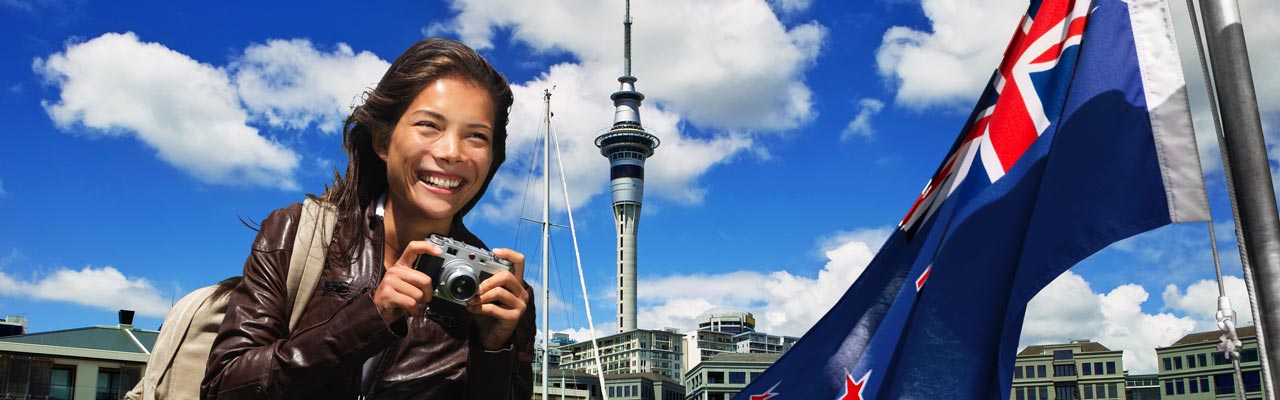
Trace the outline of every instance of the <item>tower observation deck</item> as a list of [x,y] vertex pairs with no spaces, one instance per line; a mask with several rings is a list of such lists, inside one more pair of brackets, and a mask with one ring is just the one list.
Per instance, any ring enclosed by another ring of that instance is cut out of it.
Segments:
[[624,22],[624,75],[618,78],[621,88],[610,96],[615,106],[615,117],[612,127],[605,133],[596,138],[595,144],[610,162],[612,204],[618,238],[617,265],[618,276],[617,299],[617,319],[618,333],[636,330],[637,231],[643,195],[645,159],[653,155],[660,142],[657,137],[646,132],[641,123],[639,111],[644,95],[635,90],[636,77],[631,75],[631,35],[630,0],[626,4],[626,16]]

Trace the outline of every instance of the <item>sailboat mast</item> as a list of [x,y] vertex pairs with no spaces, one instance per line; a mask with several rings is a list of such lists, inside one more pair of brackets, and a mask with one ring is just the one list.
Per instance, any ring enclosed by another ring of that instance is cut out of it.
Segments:
[[544,90],[544,97],[546,125],[543,154],[544,205],[542,216],[542,277],[543,281],[542,312],[542,322],[544,337],[542,344],[542,386],[543,399],[549,399],[549,340],[551,336],[549,328],[549,276],[548,259],[549,225],[550,177],[549,151],[551,130],[550,90]]

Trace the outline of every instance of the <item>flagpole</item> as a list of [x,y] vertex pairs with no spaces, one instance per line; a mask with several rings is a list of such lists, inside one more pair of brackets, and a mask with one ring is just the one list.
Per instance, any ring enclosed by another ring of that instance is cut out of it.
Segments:
[[1216,92],[1222,116],[1223,135],[1219,141],[1225,145],[1224,167],[1229,170],[1229,185],[1234,186],[1233,202],[1237,204],[1237,231],[1241,244],[1241,257],[1247,274],[1252,273],[1258,310],[1254,320],[1257,327],[1259,347],[1263,354],[1264,392],[1272,399],[1273,385],[1280,377],[1270,365],[1271,361],[1280,360],[1280,347],[1265,345],[1269,339],[1280,338],[1280,221],[1278,217],[1275,197],[1241,20],[1237,0],[1202,1],[1200,9],[1208,44]]

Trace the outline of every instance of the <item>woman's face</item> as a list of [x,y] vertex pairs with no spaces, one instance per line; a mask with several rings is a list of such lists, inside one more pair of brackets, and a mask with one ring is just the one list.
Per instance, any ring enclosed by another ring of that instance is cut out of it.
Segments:
[[388,201],[395,202],[393,208],[397,214],[427,221],[448,221],[475,196],[485,182],[492,160],[493,121],[494,107],[488,93],[470,81],[446,77],[430,82],[413,100],[395,126],[387,148],[377,150],[379,156],[386,162],[389,192]]

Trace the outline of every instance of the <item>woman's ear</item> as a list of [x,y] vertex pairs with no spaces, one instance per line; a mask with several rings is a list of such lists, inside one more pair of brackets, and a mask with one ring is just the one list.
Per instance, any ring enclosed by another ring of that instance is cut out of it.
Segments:
[[[389,153],[388,148],[390,140],[382,141],[382,143],[374,136],[370,144],[374,151],[384,163],[387,161]],[[394,133],[392,131],[389,135]]]

